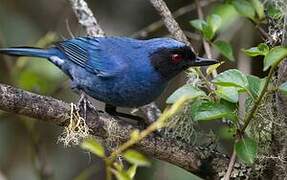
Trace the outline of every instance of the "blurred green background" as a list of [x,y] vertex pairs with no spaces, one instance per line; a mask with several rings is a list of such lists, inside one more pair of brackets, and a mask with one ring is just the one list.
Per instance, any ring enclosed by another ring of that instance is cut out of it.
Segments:
[[[5,179],[17,180],[22,179],[32,180],[43,179],[69,180],[75,178],[90,166],[95,167],[91,179],[104,179],[104,169],[101,161],[77,147],[64,148],[62,144],[57,142],[57,138],[62,133],[62,128],[53,125],[0,111],[0,174]],[[54,41],[71,38],[71,33],[75,36],[85,35],[85,30],[79,25],[68,1],[64,0],[0,0],[0,47],[19,46],[36,46],[45,47],[50,45]],[[70,102],[75,102],[79,96],[70,90],[68,78],[54,66],[45,60],[38,60],[31,58],[23,58],[17,62],[15,58],[0,55],[0,82],[8,84],[41,94],[55,97]],[[160,18],[158,14],[147,0],[86,0],[90,7],[94,12],[100,24],[107,34],[112,35],[129,36]],[[243,48],[248,48],[259,41],[259,36],[249,21],[238,19],[221,31],[221,37],[232,43],[237,61],[233,63],[225,63],[224,68],[236,66],[246,73],[260,74],[259,70],[262,65],[257,62],[250,62],[238,49]],[[135,178],[141,180],[148,179],[153,180],[163,179],[167,180],[180,179],[197,179],[189,173],[173,165],[155,160],[151,168],[141,168]],[[190,20],[198,18],[195,9],[177,19],[181,26],[192,38],[192,43],[198,51],[202,54],[202,45],[198,35],[194,35],[195,31],[189,24]],[[172,11],[195,2],[191,0],[165,0]],[[162,27],[142,38],[164,36],[168,34],[166,29]],[[169,94],[185,79],[181,76],[176,79],[164,94]],[[212,12],[218,3],[211,3],[204,8],[205,13]],[[219,55],[213,52],[215,57]]]

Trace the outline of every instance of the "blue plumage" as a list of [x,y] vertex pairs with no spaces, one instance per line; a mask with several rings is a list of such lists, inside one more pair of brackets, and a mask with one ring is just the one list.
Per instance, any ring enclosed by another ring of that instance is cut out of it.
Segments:
[[157,98],[161,93],[170,79],[183,70],[191,66],[202,65],[208,65],[216,63],[216,61],[199,58],[186,46],[182,43],[170,38],[158,38],[147,40],[139,40],[121,37],[81,37],[59,42],[53,47],[46,49],[29,48],[25,47],[0,49],[0,52],[7,54],[19,56],[33,56],[46,58],[56,65],[70,77],[73,85],[76,88],[82,90],[92,97],[111,105],[125,107],[138,107],[149,103]]

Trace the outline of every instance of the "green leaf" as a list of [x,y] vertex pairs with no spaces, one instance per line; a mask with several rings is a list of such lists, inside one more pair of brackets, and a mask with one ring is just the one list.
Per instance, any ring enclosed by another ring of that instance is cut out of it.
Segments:
[[213,44],[216,49],[223,55],[228,59],[231,61],[234,61],[235,59],[233,53],[232,46],[228,43],[227,42],[218,40],[219,41],[214,42]]
[[279,88],[280,92],[281,92],[285,95],[287,95],[287,82],[285,82],[279,86]]
[[213,81],[215,84],[222,86],[227,86],[239,87],[243,89],[247,89],[248,85],[248,81],[246,76],[240,71],[236,69],[231,69],[226,71],[225,71],[221,73],[217,76],[215,78]]
[[214,33],[218,30],[221,24],[221,17],[219,15],[213,14],[207,17],[207,23],[211,28]]
[[223,118],[235,119],[234,108],[234,107],[232,104],[228,103],[216,103],[211,101],[205,100],[198,100],[191,104],[191,114],[194,121],[204,121],[215,120]]
[[258,0],[251,0],[251,2],[253,6],[254,7],[256,12],[259,19],[260,20],[264,19],[265,17],[264,11],[264,7],[262,3]]
[[105,152],[103,146],[96,141],[96,139],[92,138],[87,138],[89,139],[85,139],[81,145],[81,148],[89,151],[102,158],[105,157]]
[[127,150],[123,155],[123,156],[126,160],[132,164],[139,166],[150,166],[150,163],[146,157],[140,153],[134,150]]
[[269,46],[268,45],[264,43],[261,43],[257,46],[258,48],[262,53],[264,56],[269,52]]
[[238,101],[239,96],[238,92],[238,88],[232,87],[217,86],[217,90],[215,91],[218,96],[232,103],[237,103]]
[[213,71],[217,70],[217,68],[223,64],[224,64],[224,61],[223,61],[219,62],[219,63],[208,66],[208,68],[206,70],[206,74],[207,76],[211,74],[212,74]]
[[269,47],[264,43],[260,43],[257,47],[253,47],[249,49],[243,49],[243,52],[247,55],[251,57],[259,56],[260,55],[264,56],[268,54],[269,50]]
[[239,15],[235,9],[234,6],[226,3],[220,3],[216,5],[215,6],[213,10],[212,9],[212,14],[216,14],[216,15],[220,16],[221,20],[221,24],[219,28],[219,30],[222,29],[224,29],[230,26],[239,16]]
[[127,173],[131,179],[133,179],[136,173],[137,167],[136,165],[133,165],[130,167],[129,168],[127,171]]
[[114,169],[111,169],[111,171],[115,176],[117,179],[118,180],[132,180],[128,174],[127,172],[123,171],[118,171]]
[[212,27],[207,24],[203,24],[202,26],[202,30],[203,36],[206,40],[211,40],[214,36],[215,34],[212,28]]
[[196,29],[202,32],[203,28],[203,24],[207,25],[207,24],[204,20],[198,19],[190,21],[190,24]]
[[239,141],[235,143],[235,149],[236,153],[239,158],[240,159],[244,162],[250,165],[253,164],[256,157],[257,149],[257,145],[255,141],[249,138],[244,138]]
[[235,137],[236,133],[236,129],[234,128],[223,126],[225,127],[220,127],[218,132],[218,136],[223,139],[228,140],[233,140]]
[[251,3],[246,0],[233,0],[232,3],[233,7],[234,6],[238,13],[253,20],[255,20],[255,10],[252,5]]
[[124,166],[122,162],[114,162],[113,165],[117,171],[122,171],[124,168]]
[[273,48],[272,48],[269,53],[265,56],[264,61],[264,71],[268,70],[269,67],[274,66],[278,66],[276,65],[287,56],[287,48],[278,46]]
[[283,13],[278,9],[277,8],[275,5],[271,4],[270,3],[267,7],[267,12],[268,16],[269,16],[274,19],[276,20],[281,18],[283,15]]
[[266,79],[261,79],[255,76],[251,75],[247,75],[248,84],[249,84],[248,88],[250,93],[251,93],[253,97],[258,97],[262,91],[265,83],[266,81]]
[[244,103],[245,111],[245,112],[249,112],[251,110],[254,100],[251,96],[247,96]]
[[206,96],[206,93],[198,88],[192,85],[188,84],[187,84],[183,86],[178,89],[170,96],[168,98],[166,101],[167,104],[172,104],[176,102],[178,100],[183,96],[188,96],[192,99],[202,96]]

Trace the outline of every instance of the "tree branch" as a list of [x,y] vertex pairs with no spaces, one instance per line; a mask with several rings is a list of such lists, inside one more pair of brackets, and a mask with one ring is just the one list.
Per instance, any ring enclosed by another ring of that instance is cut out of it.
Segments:
[[[183,168],[188,171],[199,175],[206,178],[208,176],[217,179],[222,172],[224,172],[229,160],[222,155],[212,152],[212,153],[200,148],[192,146],[186,143],[172,141],[156,136],[152,136],[140,141],[134,148],[154,158],[168,162]],[[0,84],[0,109],[9,112],[27,116],[57,125],[63,126],[69,123],[70,111],[70,104],[53,98],[39,95],[9,86],[8,85]],[[126,141],[130,138],[130,134],[136,127],[129,125],[127,126],[119,124],[115,119],[106,114],[99,114],[92,109],[89,109],[87,113],[87,124],[93,132],[92,134],[101,138],[117,146]]]
[[[155,136],[151,136],[139,142],[134,148],[154,158],[169,162],[183,168],[188,171],[207,179],[217,179],[221,178],[225,171],[228,164],[228,158],[220,154],[205,148],[197,147],[192,146],[186,143],[174,141]],[[52,123],[59,126],[63,126],[68,124],[70,115],[71,108],[69,104],[65,102],[49,97],[42,96],[6,85],[0,84],[0,109],[5,111],[22,115]],[[126,141],[130,138],[130,133],[137,127],[130,125],[124,125],[120,124],[110,116],[106,114],[100,114],[92,109],[88,109],[86,123],[93,132],[92,134],[101,138],[105,141],[117,146]],[[84,0],[69,0],[79,20],[80,24],[86,28],[88,35],[95,36],[104,36],[104,32],[100,27],[92,12],[88,7]],[[177,39],[191,45],[175,20],[173,18],[169,10],[164,2],[159,0],[150,0],[162,16],[165,24],[173,36]]]
[[173,37],[179,41],[183,42],[187,45],[191,47],[193,51],[194,51],[193,47],[191,45],[186,36],[182,30],[179,25],[175,20],[171,12],[164,1],[162,0],[150,0],[151,3],[161,16],[166,27]]
[[[162,27],[164,24],[165,23],[161,20],[159,20],[152,23],[141,30],[131,35],[131,37],[146,37],[151,33]],[[183,15],[196,9],[196,5],[194,3],[186,6],[184,6],[173,12],[172,15],[175,18],[177,18]],[[217,1],[215,0],[201,0],[199,4],[200,4],[201,7],[209,5],[211,3]]]
[[95,17],[92,12],[89,8],[87,4],[84,0],[69,0],[70,4],[71,4],[74,11],[78,19],[80,24],[86,29],[88,35],[93,36],[104,36],[105,34],[104,32],[98,23]]

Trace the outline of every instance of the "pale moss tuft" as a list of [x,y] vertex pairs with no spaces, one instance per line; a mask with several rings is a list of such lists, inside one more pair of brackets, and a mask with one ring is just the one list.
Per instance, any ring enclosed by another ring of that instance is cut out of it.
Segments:
[[163,132],[164,136],[170,138],[175,139],[179,139],[184,141],[190,144],[192,144],[196,142],[196,138],[197,134],[195,129],[194,126],[196,123],[192,120],[190,112],[191,112],[190,107],[190,105],[186,105],[186,106],[168,121],[166,126],[163,130]]
[[79,145],[82,141],[84,139],[91,135],[90,134],[91,131],[87,125],[85,121],[85,119],[80,116],[79,112],[76,107],[73,103],[71,103],[71,107],[70,120],[69,125],[66,127],[65,127],[63,132],[58,139],[58,142],[62,143],[67,147],[73,145]]

